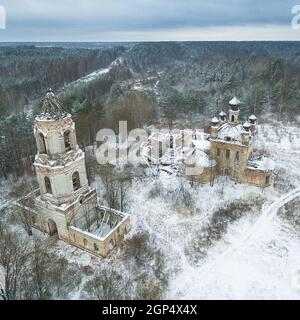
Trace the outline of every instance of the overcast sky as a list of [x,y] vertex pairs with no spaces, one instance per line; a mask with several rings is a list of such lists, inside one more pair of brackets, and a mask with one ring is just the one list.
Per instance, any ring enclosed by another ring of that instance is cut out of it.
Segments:
[[300,29],[296,30],[291,27],[292,15],[292,6],[300,4],[300,0],[162,0],[0,0],[0,4],[6,8],[6,30],[0,30],[0,41],[131,41],[144,40],[148,41],[171,40],[300,40]]

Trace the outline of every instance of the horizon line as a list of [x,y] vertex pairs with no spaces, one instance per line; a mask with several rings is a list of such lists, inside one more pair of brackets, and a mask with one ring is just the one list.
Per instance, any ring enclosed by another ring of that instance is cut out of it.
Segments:
[[9,43],[135,43],[146,42],[150,43],[155,42],[155,43],[160,42],[300,42],[299,38],[294,40],[288,39],[280,39],[276,40],[272,39],[263,39],[265,40],[259,39],[261,40],[80,40],[38,40],[30,41],[32,40],[12,41],[1,41],[0,39],[0,43],[4,43],[2,44]]

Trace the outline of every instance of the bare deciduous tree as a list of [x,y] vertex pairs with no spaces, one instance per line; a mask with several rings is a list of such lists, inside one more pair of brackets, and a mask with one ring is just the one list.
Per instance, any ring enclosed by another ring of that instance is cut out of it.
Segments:
[[85,224],[86,230],[91,231],[91,225],[92,225],[95,214],[95,205],[94,205],[91,203],[84,203],[82,206],[83,214],[83,218],[85,222]]
[[29,236],[32,236],[33,233],[32,232],[33,221],[34,217],[33,218],[33,213],[29,212],[29,211],[22,207],[18,207],[15,212],[17,215],[18,219],[23,226]]
[[21,283],[22,278],[26,276],[26,265],[29,260],[30,256],[30,252],[28,242],[22,240],[16,233],[9,230],[2,225],[0,228],[0,265],[2,265],[4,272],[4,286],[2,294],[3,298],[10,300],[13,299],[17,299],[22,296]]
[[120,274],[113,270],[104,269],[100,271],[98,275],[92,280],[91,280],[86,284],[85,289],[86,292],[91,299],[102,300],[119,300],[125,298],[125,289],[127,285],[124,278]]
[[127,240],[125,244],[125,249],[124,254],[126,258],[133,258],[138,266],[142,266],[146,262],[152,259],[153,255],[153,251],[149,245],[149,240],[150,238],[148,233],[144,232],[145,233],[140,233],[135,235],[130,239]]
[[105,171],[101,173],[103,183],[105,188],[105,197],[111,210],[112,208],[123,211],[126,209],[126,191],[131,181],[131,174],[130,170],[125,170],[121,173],[115,171],[115,169],[108,166]]
[[146,278],[146,279],[138,283],[136,290],[136,296],[135,298],[139,300],[158,300],[162,299],[162,289],[158,283],[152,278]]

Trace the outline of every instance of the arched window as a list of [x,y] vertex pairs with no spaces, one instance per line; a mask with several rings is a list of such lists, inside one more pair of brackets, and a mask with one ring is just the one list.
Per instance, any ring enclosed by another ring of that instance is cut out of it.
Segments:
[[52,194],[52,189],[50,179],[47,177],[45,177],[44,180],[46,191],[46,193],[48,193]]
[[70,132],[69,130],[65,132],[64,131],[64,136],[65,150],[67,151],[71,150],[70,136]]
[[159,157],[160,159],[163,155],[163,146],[161,141],[159,141]]
[[40,153],[46,153],[46,147],[44,135],[41,133],[39,133],[40,143]]
[[234,122],[235,118],[234,120],[234,115],[231,116],[231,121]]
[[72,178],[73,187],[74,191],[78,190],[80,187],[80,181],[79,174],[80,173],[77,172],[73,173]]
[[226,150],[226,158],[229,159],[230,157],[230,150]]
[[88,242],[84,237],[83,242],[84,246],[86,247],[88,243]]

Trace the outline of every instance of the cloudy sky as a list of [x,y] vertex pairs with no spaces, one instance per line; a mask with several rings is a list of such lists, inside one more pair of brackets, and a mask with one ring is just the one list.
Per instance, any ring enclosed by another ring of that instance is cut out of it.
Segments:
[[294,5],[300,4],[300,0],[0,0],[0,4],[6,8],[6,30],[0,30],[0,41],[131,41],[144,40],[149,41],[172,40],[300,40],[300,29],[292,28],[291,23],[293,16],[292,9]]

